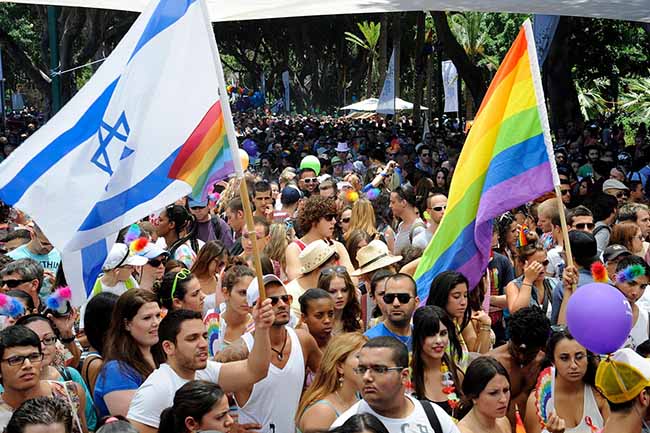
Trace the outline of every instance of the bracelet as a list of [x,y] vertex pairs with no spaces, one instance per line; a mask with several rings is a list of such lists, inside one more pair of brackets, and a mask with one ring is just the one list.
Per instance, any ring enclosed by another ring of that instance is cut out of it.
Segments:
[[60,338],[60,341],[64,344],[68,344],[73,343],[76,339],[77,338],[73,335],[72,337],[66,338]]
[[487,325],[481,325],[479,329],[481,331],[489,331],[491,330],[491,326]]

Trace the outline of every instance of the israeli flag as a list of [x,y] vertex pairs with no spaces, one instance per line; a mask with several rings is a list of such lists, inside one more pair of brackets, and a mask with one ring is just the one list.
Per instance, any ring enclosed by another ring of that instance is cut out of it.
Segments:
[[113,52],[91,79],[62,110],[15,151],[0,167],[0,199],[30,215],[62,254],[66,276],[73,290],[73,303],[80,306],[90,292],[119,230],[189,193],[189,184],[166,177],[181,147],[219,96],[216,46],[211,26],[202,0],[160,0],[149,5]]

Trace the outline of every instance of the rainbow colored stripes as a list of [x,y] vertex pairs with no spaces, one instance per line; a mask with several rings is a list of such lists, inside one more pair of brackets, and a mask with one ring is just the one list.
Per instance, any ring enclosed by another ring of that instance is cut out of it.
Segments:
[[188,139],[183,145],[168,174],[170,178],[181,180],[191,185],[193,189],[191,195],[195,199],[205,200],[211,191],[211,186],[216,182],[226,178],[235,171],[231,152],[227,137],[225,126],[225,122],[220,99],[212,106]]
[[424,302],[428,296],[431,282],[441,271],[454,270],[463,273],[469,280],[471,289],[477,285],[487,265],[491,248],[492,219],[553,189],[554,181],[550,144],[545,108],[531,26],[527,21],[504,59],[485,96],[463,148],[452,180],[446,213],[436,233],[424,253],[415,274],[420,299]]

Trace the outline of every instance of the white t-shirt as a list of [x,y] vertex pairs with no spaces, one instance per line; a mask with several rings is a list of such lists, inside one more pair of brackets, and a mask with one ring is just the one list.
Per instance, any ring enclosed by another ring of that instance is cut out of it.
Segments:
[[630,348],[634,350],[642,343],[649,339],[650,334],[649,330],[650,324],[650,319],[649,312],[643,308],[639,308],[639,312],[637,320],[630,332],[630,333],[623,347],[626,348]]
[[[414,409],[408,417],[400,419],[388,418],[380,415],[371,409],[369,405],[363,399],[357,403],[338,417],[332,425],[330,429],[341,425],[351,417],[356,414],[365,413],[369,413],[377,417],[384,425],[387,429],[389,433],[435,433],[434,429],[430,425],[426,414],[420,402],[407,395],[404,395],[414,403]],[[433,407],[441,425],[443,433],[460,433],[452,419],[445,411],[434,403],[431,403]]]
[[[188,382],[188,380],[181,378],[166,362],[153,372],[137,390],[131,402],[127,416],[128,419],[153,427],[158,428],[162,411],[167,408],[172,406],[175,393],[178,389]],[[195,379],[218,383],[220,369],[222,364],[212,361],[208,361],[207,368],[195,372]]]

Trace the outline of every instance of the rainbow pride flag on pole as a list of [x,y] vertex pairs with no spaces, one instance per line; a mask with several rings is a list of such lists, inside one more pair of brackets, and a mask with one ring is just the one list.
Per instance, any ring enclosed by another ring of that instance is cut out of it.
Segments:
[[501,214],[536,198],[553,189],[559,182],[554,159],[549,126],[531,23],[526,19],[517,37],[498,70],[482,102],[463,148],[451,183],[447,209],[440,226],[423,254],[415,274],[419,298],[426,302],[432,280],[442,271],[453,270],[463,273],[468,279],[471,289],[477,285],[488,264],[492,235],[492,220]]

